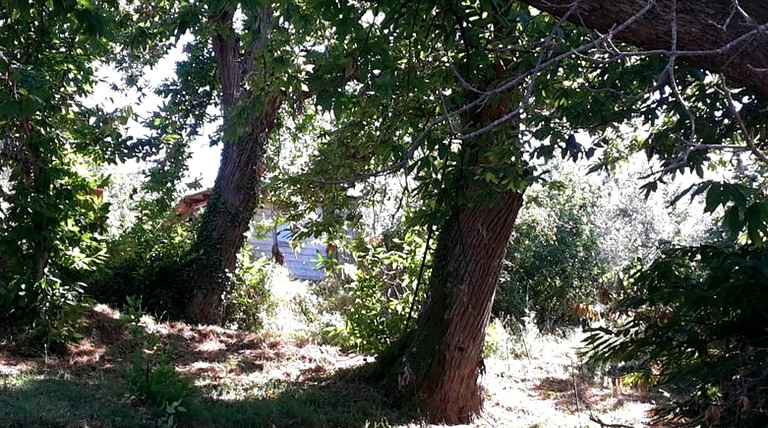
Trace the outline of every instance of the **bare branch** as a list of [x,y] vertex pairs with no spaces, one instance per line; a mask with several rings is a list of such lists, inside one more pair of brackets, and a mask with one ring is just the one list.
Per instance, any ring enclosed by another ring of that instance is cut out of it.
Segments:
[[745,140],[745,142],[751,153],[761,161],[768,164],[768,156],[758,148],[752,136],[749,132],[739,112],[736,107],[732,97],[730,89],[725,85],[724,80],[721,75],[722,85],[722,91],[724,94],[728,103],[729,110],[734,117],[739,128]]
[[[677,49],[670,51],[671,42],[669,33],[659,30],[670,26],[669,6],[673,0],[655,0],[655,7],[627,31],[615,34],[615,39],[637,47],[639,51],[622,53],[627,56],[674,55],[692,65],[716,73],[722,73],[729,79],[749,88],[762,97],[768,97],[768,33],[768,5],[762,0],[725,0],[721,1],[687,0],[683,3],[678,1],[677,20],[679,29]],[[579,0],[578,19],[569,19],[573,23],[598,31],[606,31],[631,16],[646,4],[644,0],[624,0],[608,2],[601,0]],[[519,0],[555,16],[562,16],[573,4],[573,0]]]
[[[683,108],[690,122],[690,141],[694,141],[696,133],[695,117],[681,95],[679,89],[674,73],[675,63],[677,56],[673,54],[669,56],[669,61],[664,71],[668,78],[672,92],[676,99]],[[676,51],[678,44],[677,10],[677,0],[672,0],[671,21],[671,29],[672,51]]]
[[702,57],[724,55],[739,47],[746,42],[763,33],[768,31],[768,22],[758,26],[752,30],[718,48],[705,50],[688,50],[666,49],[657,49],[633,51],[623,51],[617,50],[614,54],[624,57],[637,57],[659,55],[664,56],[687,57]]
[[[567,52],[559,55],[546,62],[542,62],[546,44],[540,51],[536,66],[527,72],[514,78],[509,80],[493,90],[486,92],[487,97],[508,90],[522,82],[527,77],[531,78],[527,86],[522,100],[519,107],[509,112],[500,118],[485,126],[468,134],[463,135],[458,138],[464,141],[480,136],[516,116],[527,106],[533,93],[536,78],[541,71],[555,64],[558,64],[569,57],[586,51],[596,46],[604,40],[610,40],[610,38],[615,32],[619,32],[630,25],[635,20],[640,18],[643,14],[649,10],[654,1],[650,0],[647,5],[631,18],[615,28],[607,34],[598,39]],[[569,11],[563,16],[549,35],[547,41],[551,43],[552,38],[558,28],[569,18],[571,13],[576,10],[578,4],[578,0],[576,0]]]

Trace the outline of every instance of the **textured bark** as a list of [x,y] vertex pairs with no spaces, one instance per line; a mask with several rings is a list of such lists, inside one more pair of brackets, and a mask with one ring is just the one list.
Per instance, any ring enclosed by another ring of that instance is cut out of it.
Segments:
[[[678,57],[689,64],[718,73],[722,73],[725,77],[750,89],[760,96],[768,99],[768,31],[754,31],[768,21],[768,2],[760,0],[656,0],[654,6],[626,29],[616,35],[616,39],[646,50],[670,50],[672,46],[673,22],[672,17],[676,15],[677,39],[677,51],[699,51],[722,50],[722,52],[707,54],[686,54]],[[605,33],[633,16],[647,4],[649,0],[577,0],[577,10],[568,17],[572,23]],[[564,16],[574,4],[574,0],[519,0],[522,2],[559,17]],[[751,31],[752,34],[737,42],[732,43]]]
[[[513,118],[480,137],[462,142],[459,167],[452,171],[457,188],[443,190],[451,193],[456,203],[451,214],[439,229],[428,288],[428,296],[418,320],[417,326],[395,347],[385,352],[380,360],[380,368],[390,388],[398,390],[415,403],[431,423],[452,424],[469,423],[482,410],[483,394],[480,377],[484,370],[482,351],[502,262],[517,215],[523,203],[522,193],[484,181],[482,171],[484,165],[498,165],[498,150],[508,150],[519,142],[519,120]],[[462,127],[466,130],[479,129],[504,116],[520,102],[521,94],[511,92],[497,103],[462,114]],[[499,59],[494,67],[496,81],[504,78],[508,64]],[[466,99],[470,100],[477,94],[467,90]],[[523,178],[507,176],[505,180],[517,181]],[[494,82],[481,82],[488,87],[493,87]]]
[[230,285],[229,274],[233,272],[236,266],[237,255],[244,242],[244,237],[257,206],[266,143],[282,98],[278,97],[272,100],[264,114],[258,115],[251,127],[251,132],[239,140],[225,143],[222,152],[221,163],[211,196],[206,207],[192,251],[195,255],[192,268],[192,282],[196,288],[189,306],[190,319],[200,323],[217,324],[223,320],[224,297]]
[[503,192],[492,204],[475,204],[463,206],[447,220],[439,232],[429,287],[430,295],[416,329],[401,350],[402,355],[389,374],[398,389],[415,398],[420,409],[432,423],[458,424],[468,423],[482,410],[483,394],[478,380],[484,369],[482,351],[501,264],[517,214],[522,204],[522,194],[515,192]]
[[[224,12],[211,19],[220,31],[213,36],[212,43],[222,90],[222,110],[224,118],[224,134],[220,168],[192,249],[193,258],[190,270],[190,281],[195,288],[188,306],[189,319],[196,322],[214,324],[222,322],[224,310],[224,297],[230,285],[229,275],[235,270],[238,252],[241,248],[252,217],[258,204],[258,197],[266,144],[284,98],[282,94],[255,94],[245,89],[242,81],[253,69],[253,53],[266,46],[271,9],[264,8],[261,15],[261,38],[242,55],[239,50],[238,39],[232,25],[233,12]],[[232,112],[240,104],[252,102],[255,97],[262,97],[265,108],[259,112],[254,112],[248,123],[233,123]],[[232,127],[242,127],[245,132],[240,132]]]

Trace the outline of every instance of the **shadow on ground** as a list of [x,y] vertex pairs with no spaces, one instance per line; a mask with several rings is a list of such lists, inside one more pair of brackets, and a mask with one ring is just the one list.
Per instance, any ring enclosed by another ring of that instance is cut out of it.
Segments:
[[[207,396],[206,391],[193,388],[191,400],[186,403],[189,411],[179,417],[179,426],[184,427],[381,427],[404,424],[415,420],[414,415],[382,395],[371,385],[343,371],[313,384],[294,384],[287,382],[272,382],[263,388],[267,396],[248,395],[238,399],[218,399]],[[0,377],[0,427],[155,427],[156,410],[147,408],[141,401],[130,396],[122,379],[105,377],[101,380],[80,380],[23,375],[13,379]]]
[[570,412],[577,412],[583,409],[602,413],[616,410],[624,406],[626,402],[651,403],[662,397],[658,393],[649,394],[630,389],[618,392],[602,388],[594,388],[587,382],[581,379],[572,379],[549,376],[542,379],[532,389],[543,399],[552,400],[557,408]]
[[342,371],[327,378],[317,379],[316,383],[269,382],[263,390],[257,390],[243,398],[235,400],[216,399],[207,394],[193,405],[196,409],[182,426],[199,427],[261,426],[266,427],[388,427],[392,425],[400,425],[417,420],[416,415],[403,406],[382,395],[374,386],[348,371]]
[[[185,407],[189,410],[178,419],[180,427],[387,427],[419,420],[418,416],[382,392],[363,375],[365,358],[343,354],[334,349],[315,345],[299,346],[250,334],[209,326],[190,326],[180,323],[164,323],[150,326],[174,351],[173,362],[179,373],[193,383]],[[62,356],[20,357],[17,343],[0,342],[0,427],[155,427],[159,409],[148,406],[133,394],[126,378],[138,343],[126,334],[125,327],[107,310],[93,310],[88,313],[83,340]]]

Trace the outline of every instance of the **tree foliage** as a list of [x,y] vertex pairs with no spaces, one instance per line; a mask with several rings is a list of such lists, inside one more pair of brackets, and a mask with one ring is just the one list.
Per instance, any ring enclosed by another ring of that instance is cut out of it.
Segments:
[[[754,331],[737,332],[746,316],[763,316],[761,304],[733,299],[763,283],[764,248],[768,233],[764,184],[704,178],[706,171],[744,160],[720,155],[745,153],[766,163],[765,91],[762,76],[764,50],[742,49],[747,41],[761,40],[765,13],[751,1],[749,11],[701,2],[622,2],[600,9],[591,2],[541,4],[558,17],[532,11],[523,2],[463,1],[424,2],[248,1],[161,1],[154,4],[57,0],[4,2],[0,14],[0,136],[0,170],[7,179],[0,193],[0,303],[4,317],[30,322],[45,334],[69,335],[66,320],[82,292],[82,280],[107,256],[132,279],[125,293],[149,294],[148,304],[176,309],[172,315],[219,323],[226,312],[223,299],[236,280],[259,283],[257,268],[233,275],[250,218],[258,203],[269,150],[280,146],[278,139],[289,134],[302,154],[291,178],[274,174],[272,187],[295,221],[322,207],[323,215],[304,227],[304,233],[337,238],[346,225],[360,226],[366,198],[381,192],[379,181],[400,174],[406,229],[435,230],[437,241],[427,297],[417,328],[393,349],[414,387],[410,391],[435,421],[469,421],[483,398],[477,385],[478,358],[503,251],[525,191],[555,157],[596,159],[591,171],[610,171],[633,153],[644,153],[656,169],[640,179],[647,195],[687,171],[700,178],[685,194],[705,196],[705,212],[724,211],[722,221],[736,243],[735,249],[707,246],[670,250],[632,280],[639,296],[623,303],[638,314],[628,325],[592,337],[597,351],[613,356],[645,353],[659,357],[667,367],[688,367],[698,389],[719,388],[732,404],[732,382],[763,370],[739,344],[762,344]],[[522,287],[534,269],[548,268],[547,283],[534,285],[540,304],[582,297],[601,268],[591,263],[595,242],[584,218],[589,204],[574,197],[563,201],[564,211],[544,224],[520,223],[519,235],[531,238],[510,253],[516,287]],[[403,317],[405,305],[379,293],[413,288],[414,264],[400,249],[367,249],[355,290],[362,305],[350,312],[358,346],[383,347]],[[145,121],[148,137],[123,138],[124,126],[134,115],[130,108],[109,112],[82,102],[93,88],[95,63],[110,62],[125,74],[125,89],[145,94],[141,73],[177,44],[184,44],[185,58],[177,63],[173,76],[155,90],[164,104]],[[101,165],[131,158],[153,162],[145,188],[153,200],[137,226],[106,251],[103,237],[108,207],[98,195],[106,180],[95,173]],[[211,142],[223,145],[222,161],[209,204],[198,229],[165,221],[189,154],[190,143],[207,123],[221,123]],[[383,280],[376,275],[390,268],[407,270],[407,284]],[[601,35],[573,26],[583,16]],[[578,263],[565,269],[550,262],[558,256]],[[235,290],[237,300],[252,300],[247,287]],[[461,368],[459,387],[446,376]],[[718,19],[689,19],[710,11]],[[702,65],[703,58],[716,59],[716,67]],[[680,351],[669,350],[669,343],[681,343]],[[523,289],[503,288],[518,297]]]
[[94,62],[110,55],[113,38],[120,19],[117,2],[107,2],[98,6],[90,2],[61,1],[57,2],[4,2],[0,14],[0,46],[7,47],[0,56],[0,169],[8,173],[8,181],[0,193],[0,309],[10,319],[30,321],[34,331],[45,337],[47,343],[58,344],[70,336],[69,321],[82,293],[84,276],[104,259],[104,233],[108,207],[99,196],[106,179],[96,172],[101,164],[125,158],[131,153],[120,133],[126,117],[122,111],[107,112],[97,107],[89,107],[82,100],[90,94],[94,81]]
[[596,214],[597,196],[593,190],[585,187],[576,187],[575,182],[560,182],[536,191],[528,191],[529,210],[525,211],[516,224],[515,233],[508,248],[502,268],[499,286],[494,303],[494,313],[498,316],[502,314],[511,315],[520,322],[532,310],[536,315],[536,321],[542,331],[552,332],[564,327],[574,326],[580,321],[572,309],[574,304],[595,302],[599,286],[609,267],[601,257],[599,230],[593,219]]
[[765,326],[768,321],[765,285],[768,281],[768,255],[765,248],[749,245],[736,247],[701,246],[669,249],[648,267],[637,271],[628,284],[630,295],[617,304],[620,309],[630,311],[631,318],[615,329],[596,328],[585,341],[597,360],[640,360],[648,364],[656,362],[663,368],[662,383],[679,387],[691,396],[682,396],[679,410],[672,406],[661,411],[662,416],[678,411],[689,417],[690,424],[717,423],[733,426],[758,426],[764,423],[767,416],[759,403],[766,399],[764,391],[766,383]]

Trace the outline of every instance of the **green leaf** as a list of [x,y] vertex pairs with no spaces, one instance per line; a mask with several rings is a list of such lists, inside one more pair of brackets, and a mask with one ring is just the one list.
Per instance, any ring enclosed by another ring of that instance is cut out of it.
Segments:
[[705,207],[704,211],[708,213],[714,212],[723,201],[722,187],[720,183],[715,183],[709,187],[706,196]]
[[723,218],[723,222],[725,226],[731,234],[732,236],[736,236],[742,228],[743,224],[738,206],[734,205],[729,208],[726,211]]
[[747,234],[750,241],[756,245],[761,245],[768,236],[768,203],[764,202],[758,202],[749,206],[745,214],[745,220],[747,227]]
[[9,119],[14,118],[19,116],[21,112],[21,105],[19,102],[12,100],[4,100],[0,105],[0,118]]

